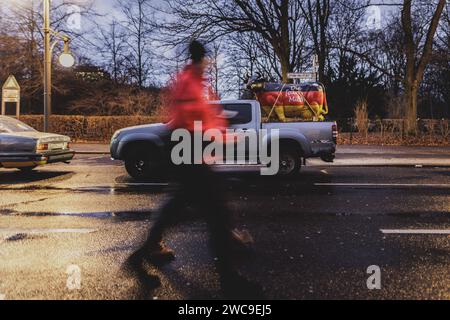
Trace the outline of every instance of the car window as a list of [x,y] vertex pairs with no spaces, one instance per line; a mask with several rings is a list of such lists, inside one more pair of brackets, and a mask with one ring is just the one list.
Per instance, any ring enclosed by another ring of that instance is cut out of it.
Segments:
[[0,133],[6,133],[27,132],[35,132],[36,130],[20,121],[17,120],[12,118],[0,118]]
[[252,120],[252,111],[251,104],[224,104],[223,107],[223,116],[226,118],[230,125],[236,125],[247,124],[251,122]]

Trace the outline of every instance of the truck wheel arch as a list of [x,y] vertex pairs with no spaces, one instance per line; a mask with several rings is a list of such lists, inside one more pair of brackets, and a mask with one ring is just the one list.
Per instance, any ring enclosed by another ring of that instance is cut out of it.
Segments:
[[143,152],[144,150],[159,151],[160,147],[155,143],[150,141],[144,140],[137,140],[135,141],[130,141],[123,145],[120,151],[120,155],[122,159],[126,158],[127,154],[129,154],[131,150],[138,147],[142,148]]
[[283,150],[290,149],[288,150],[293,150],[297,151],[300,157],[304,155],[304,152],[303,147],[300,142],[297,141],[293,139],[280,139],[280,144],[279,142],[280,147],[280,151]]
[[149,149],[155,148],[158,150],[164,149],[164,143],[161,138],[155,135],[143,134],[134,134],[124,138],[119,144],[117,152],[121,160],[123,160],[129,150],[130,147],[135,146],[140,144],[148,146]]
[[[312,153],[311,146],[307,138],[296,130],[287,129],[283,129],[279,131],[279,136],[280,148],[282,145],[287,146],[291,146],[296,149],[300,151],[301,156],[306,158],[310,157]],[[270,146],[271,138],[271,134],[269,129],[269,134],[264,137],[263,144],[268,143]]]

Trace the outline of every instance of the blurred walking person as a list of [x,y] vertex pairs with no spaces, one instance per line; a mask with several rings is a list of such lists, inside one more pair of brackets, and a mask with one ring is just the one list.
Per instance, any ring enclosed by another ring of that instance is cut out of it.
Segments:
[[[233,264],[231,249],[237,235],[233,235],[231,219],[224,197],[221,179],[202,159],[192,158],[191,164],[172,165],[173,175],[179,184],[178,189],[170,200],[163,206],[149,231],[147,239],[143,246],[130,256],[127,265],[142,275],[144,262],[159,266],[169,263],[175,258],[173,251],[166,247],[162,241],[165,230],[180,221],[186,210],[187,205],[194,207],[207,222],[210,239],[211,249],[216,258],[216,267],[219,274],[222,291],[227,298],[244,298],[248,299],[261,297],[261,290],[259,286],[250,282],[238,274]],[[206,84],[204,73],[208,63],[205,47],[199,41],[193,41],[189,46],[189,51],[192,62],[186,66],[182,72],[178,74],[169,94],[171,102],[170,106],[171,120],[168,125],[171,130],[183,129],[189,131],[191,138],[191,157],[195,157],[194,146],[194,135],[199,128],[193,124],[201,121],[201,134],[210,129],[219,129],[224,131],[226,127],[226,121],[220,115],[221,111],[219,106],[211,106],[208,102],[207,96],[213,91]],[[151,276],[151,280],[158,286],[159,282],[155,276]],[[166,152],[170,158],[172,148]]]

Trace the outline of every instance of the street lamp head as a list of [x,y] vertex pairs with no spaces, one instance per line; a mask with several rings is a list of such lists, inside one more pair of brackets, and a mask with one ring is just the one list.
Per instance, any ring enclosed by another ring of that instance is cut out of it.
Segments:
[[64,52],[60,55],[59,60],[60,63],[63,67],[70,68],[75,64],[75,59],[71,53],[69,48],[70,38],[66,36],[63,37],[64,45]]
[[59,59],[59,63],[64,67],[69,68],[73,67],[75,63],[75,59],[71,53],[64,53],[60,55]]

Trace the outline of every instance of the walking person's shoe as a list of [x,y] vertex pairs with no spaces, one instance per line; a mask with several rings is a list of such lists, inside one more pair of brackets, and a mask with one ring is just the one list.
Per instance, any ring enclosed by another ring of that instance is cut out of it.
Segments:
[[254,240],[252,236],[248,230],[240,230],[236,228],[232,230],[232,239],[244,246],[249,247],[254,244]]
[[230,245],[230,250],[234,257],[238,258],[249,257],[249,254],[251,254],[253,245],[254,244],[254,240],[251,234],[246,230],[233,229],[231,233],[231,237],[229,247]]

